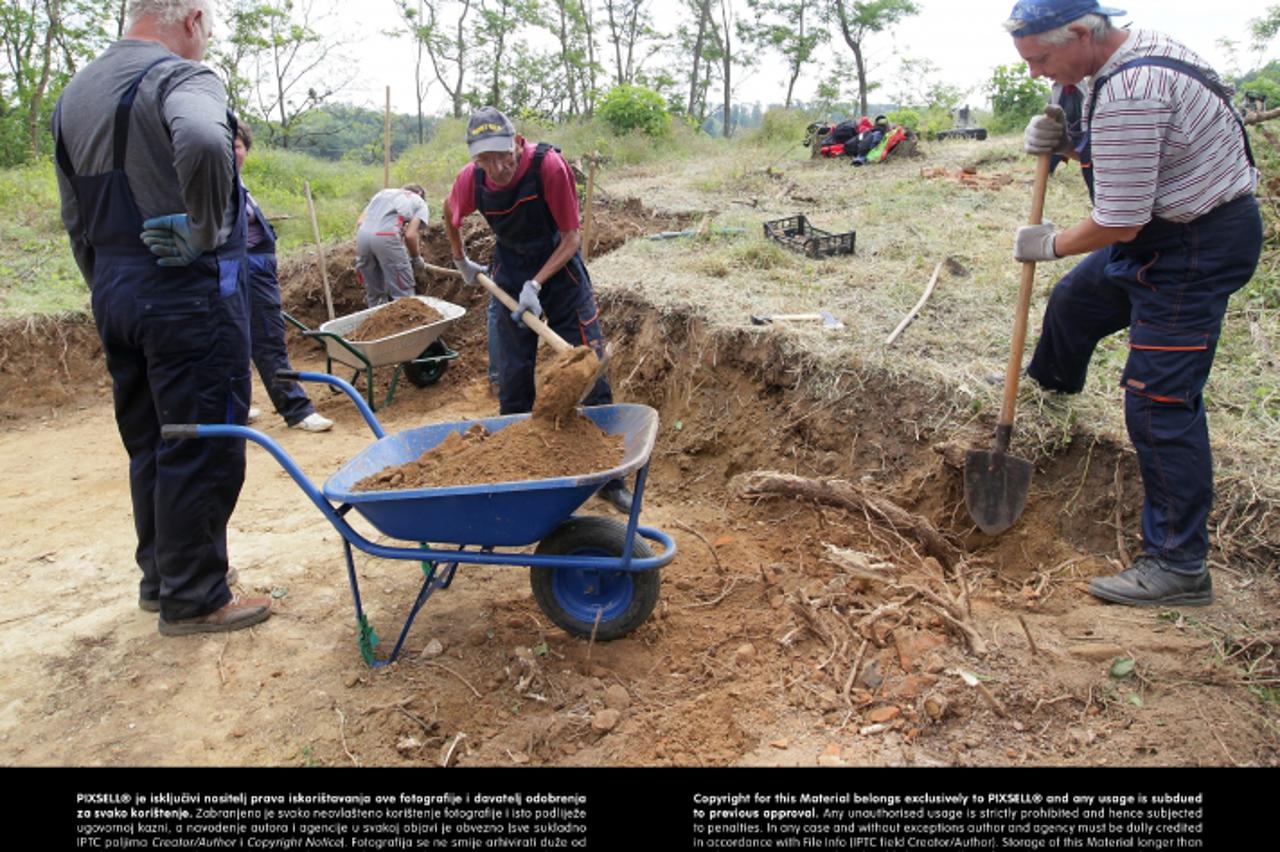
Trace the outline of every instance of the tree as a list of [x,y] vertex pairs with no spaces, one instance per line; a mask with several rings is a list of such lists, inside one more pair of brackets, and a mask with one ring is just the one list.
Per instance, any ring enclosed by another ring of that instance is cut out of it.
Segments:
[[417,36],[426,49],[435,75],[451,101],[453,118],[462,118],[466,95],[465,86],[471,58],[468,52],[469,38],[467,19],[475,9],[476,0],[459,0],[453,3],[442,0],[432,0],[426,4],[426,15],[417,31]]
[[54,102],[79,65],[97,53],[107,40],[107,34],[99,22],[105,18],[103,0],[9,0],[0,4],[0,48],[3,52],[3,64],[0,68],[0,120],[5,125],[0,135],[7,141],[4,150],[0,152],[0,164],[14,164],[38,157],[49,149],[51,138],[48,128]]
[[423,104],[432,84],[432,80],[427,78],[424,62],[425,43],[422,35],[425,0],[406,0],[395,0],[397,9],[408,30],[408,34],[413,38],[415,52],[414,75],[418,144],[425,142],[425,118]]
[[868,86],[864,49],[867,36],[889,29],[905,17],[919,13],[919,7],[911,0],[868,0],[862,3],[855,0],[833,0],[836,21],[846,43],[854,54],[859,90],[860,109],[863,115],[868,113]]
[[[317,10],[316,0],[234,0],[227,16],[232,29],[227,50],[236,64],[231,70],[223,66],[229,90],[236,87],[239,93],[228,101],[243,111],[253,113],[267,124],[270,141],[288,149],[302,118],[346,87],[354,76],[354,72],[345,79],[334,80],[331,70],[341,64],[339,53],[343,43],[325,40],[315,27],[324,20],[325,12]],[[246,87],[236,80],[242,70],[251,74]],[[253,92],[254,104],[250,105],[247,94]]]
[[696,113],[695,108],[699,102],[698,74],[700,64],[703,60],[704,46],[710,21],[711,0],[688,0],[692,5],[697,17],[697,26],[690,66],[690,90],[687,113],[689,116],[700,115],[705,112],[705,78],[701,94],[703,109]]
[[1029,75],[1025,63],[1016,63],[1009,65],[1000,65],[993,69],[992,76],[986,88],[991,99],[993,110],[992,131],[996,133],[1007,132],[1022,126],[1034,115],[1042,110],[1049,97],[1049,86],[1043,81],[1033,80]]
[[789,71],[788,85],[784,108],[791,108],[795,85],[805,64],[810,61],[817,47],[830,36],[826,30],[815,25],[820,0],[746,0],[754,18],[753,22],[743,27],[744,39],[763,49],[775,51],[786,60]]

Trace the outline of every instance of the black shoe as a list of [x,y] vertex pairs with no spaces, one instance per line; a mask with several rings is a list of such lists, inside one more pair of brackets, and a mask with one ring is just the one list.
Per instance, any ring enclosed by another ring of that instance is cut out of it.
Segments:
[[1090,594],[1107,601],[1134,606],[1202,606],[1211,604],[1213,599],[1211,578],[1207,569],[1199,575],[1179,574],[1168,569],[1162,559],[1144,554],[1137,558],[1127,570],[1115,576],[1093,579],[1089,584]]
[[624,514],[630,514],[633,506],[633,494],[627,487],[624,480],[620,478],[608,481],[597,494],[600,497]]

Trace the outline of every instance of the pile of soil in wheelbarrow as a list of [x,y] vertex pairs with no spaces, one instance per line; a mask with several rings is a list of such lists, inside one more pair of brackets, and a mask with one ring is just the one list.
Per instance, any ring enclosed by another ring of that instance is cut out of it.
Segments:
[[367,491],[447,487],[587,475],[617,467],[625,455],[623,435],[607,435],[592,421],[579,414],[556,421],[534,418],[514,423],[492,434],[478,423],[463,433],[454,432],[414,461],[386,468],[356,483],[354,491]]
[[419,299],[411,297],[404,297],[396,300],[370,316],[355,329],[351,339],[357,341],[373,341],[438,322],[444,318],[440,313]]

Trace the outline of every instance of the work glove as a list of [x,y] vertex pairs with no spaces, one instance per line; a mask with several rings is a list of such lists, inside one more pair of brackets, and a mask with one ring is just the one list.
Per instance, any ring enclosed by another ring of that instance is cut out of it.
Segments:
[[464,282],[467,286],[474,286],[477,282],[477,275],[481,273],[487,274],[488,268],[474,262],[464,254],[463,258],[454,258],[453,262],[455,266],[461,274]]
[[420,255],[417,255],[412,258],[411,263],[414,270],[420,272],[425,270],[426,264],[424,260]]
[[1016,261],[1023,262],[1039,262],[1060,259],[1055,252],[1055,230],[1052,222],[1045,222],[1039,225],[1026,225],[1018,228],[1015,237],[1013,254]]
[[536,280],[530,279],[524,283],[519,296],[517,309],[511,315],[513,319],[518,325],[523,325],[522,315],[526,310],[530,312],[536,317],[542,318],[543,311],[539,298],[540,286]]
[[1054,104],[1046,107],[1044,113],[1034,116],[1028,123],[1024,132],[1024,151],[1031,155],[1058,154],[1065,157],[1072,153],[1073,147],[1068,135],[1065,113],[1061,106]]
[[175,267],[188,266],[202,254],[202,250],[193,243],[187,214],[172,214],[149,219],[144,222],[141,239],[151,252],[159,257],[157,265],[164,267]]

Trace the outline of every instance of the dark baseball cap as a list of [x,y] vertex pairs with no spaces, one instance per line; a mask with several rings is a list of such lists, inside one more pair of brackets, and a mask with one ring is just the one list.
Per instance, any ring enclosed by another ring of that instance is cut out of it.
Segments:
[[1093,14],[1111,17],[1127,14],[1124,10],[1101,6],[1096,0],[1017,0],[1008,19],[1022,24],[1018,29],[1012,31],[1012,35],[1019,38],[1046,32],[1066,25],[1088,14]]
[[508,118],[494,107],[486,106],[472,114],[467,127],[466,137],[469,153],[472,157],[485,152],[506,152],[512,150],[515,133],[514,127]]

